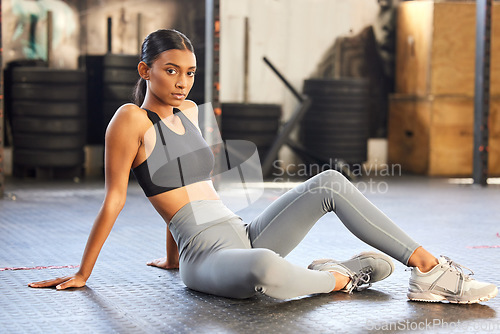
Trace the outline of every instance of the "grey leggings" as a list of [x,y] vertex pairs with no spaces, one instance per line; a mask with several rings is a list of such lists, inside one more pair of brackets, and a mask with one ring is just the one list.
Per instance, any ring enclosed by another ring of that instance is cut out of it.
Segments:
[[[169,227],[180,249],[180,271],[181,277],[186,286],[197,291],[233,298],[248,298],[259,292],[278,299],[285,299],[317,293],[326,293],[332,291],[335,285],[335,278],[331,273],[311,270],[292,264],[283,258],[301,241],[316,222],[326,213],[333,211],[353,234],[363,241],[396,259],[406,265],[410,256],[419,246],[366,198],[341,174],[333,170],[327,170],[313,177],[282,195],[248,224],[244,223],[240,217],[233,213],[219,200],[202,200],[189,203],[180,209],[170,221]],[[330,237],[324,240],[329,243]]]

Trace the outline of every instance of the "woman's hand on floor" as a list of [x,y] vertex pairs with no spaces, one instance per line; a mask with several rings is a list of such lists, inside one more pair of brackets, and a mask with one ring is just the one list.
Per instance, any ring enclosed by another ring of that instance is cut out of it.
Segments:
[[161,258],[148,262],[147,263],[148,266],[152,266],[164,269],[177,269],[179,268],[179,264],[178,261],[174,262],[169,262],[166,257],[163,258]]
[[68,276],[60,277],[53,279],[36,282],[29,283],[28,286],[34,288],[41,288],[56,287],[56,289],[61,290],[68,288],[77,287],[82,287],[86,285],[86,280],[78,274]]

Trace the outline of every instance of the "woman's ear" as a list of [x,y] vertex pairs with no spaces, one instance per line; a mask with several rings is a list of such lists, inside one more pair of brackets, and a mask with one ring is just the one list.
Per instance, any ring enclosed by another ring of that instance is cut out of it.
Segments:
[[141,61],[140,63],[139,61],[138,67],[137,67],[139,75],[144,79],[147,80],[149,80],[149,73],[150,69],[148,65],[145,62]]

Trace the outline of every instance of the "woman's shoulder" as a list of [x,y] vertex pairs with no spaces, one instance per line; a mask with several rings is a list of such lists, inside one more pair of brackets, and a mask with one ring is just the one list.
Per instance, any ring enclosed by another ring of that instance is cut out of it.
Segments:
[[146,127],[151,125],[149,120],[147,116],[147,112],[143,109],[132,103],[128,103],[119,107],[116,111],[109,123],[108,128],[118,127],[123,128],[125,127],[130,128],[141,129],[143,126]]
[[146,111],[135,104],[131,103],[126,103],[121,106],[116,110],[115,115],[130,117],[139,117],[146,115]]
[[132,103],[128,103],[119,107],[116,111],[111,121],[111,122],[115,121],[124,122],[133,122],[135,123],[148,120],[146,110],[143,109]]

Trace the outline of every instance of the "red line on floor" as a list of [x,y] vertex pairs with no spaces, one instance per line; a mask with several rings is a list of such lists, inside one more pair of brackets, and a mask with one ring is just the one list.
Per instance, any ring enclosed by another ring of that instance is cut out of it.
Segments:
[[72,268],[77,268],[80,266],[78,265],[68,265],[64,266],[46,266],[26,267],[10,267],[0,268],[0,271],[15,270],[34,270],[49,269],[53,269]]
[[480,246],[468,246],[465,248],[472,249],[489,248],[500,248],[500,245],[482,245]]

